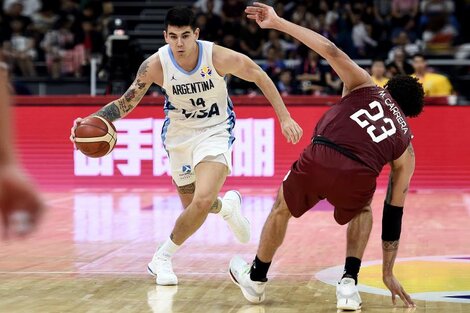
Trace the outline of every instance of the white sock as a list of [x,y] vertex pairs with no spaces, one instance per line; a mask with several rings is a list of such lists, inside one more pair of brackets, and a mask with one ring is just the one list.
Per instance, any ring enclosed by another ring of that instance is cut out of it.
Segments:
[[166,259],[170,259],[173,255],[180,247],[180,245],[176,245],[169,237],[158,249],[156,255],[159,258]]

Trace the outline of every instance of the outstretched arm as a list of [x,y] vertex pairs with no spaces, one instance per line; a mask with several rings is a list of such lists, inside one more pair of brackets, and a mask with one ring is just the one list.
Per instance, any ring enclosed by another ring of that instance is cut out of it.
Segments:
[[401,231],[402,214],[406,196],[409,188],[409,184],[414,171],[415,161],[414,151],[411,142],[406,151],[396,160],[391,163],[392,170],[390,175],[390,179],[386,199],[384,205],[384,209],[382,221],[382,237],[383,259],[383,278],[384,284],[388,287],[392,294],[392,300],[394,304],[396,303],[395,296],[399,296],[406,305],[410,307],[415,305],[393,274],[393,269],[398,250]]
[[295,144],[301,139],[303,132],[301,128],[291,117],[277,89],[273,82],[269,77],[253,60],[242,54],[220,46],[214,45],[213,52],[213,61],[217,71],[221,75],[231,74],[247,81],[254,82],[260,89],[271,104],[275,111],[281,124],[282,131],[285,137],[291,142]]
[[157,77],[162,77],[162,69],[158,54],[154,54],[143,62],[139,68],[135,79],[124,95],[123,95],[118,99],[109,103],[97,112],[93,114],[105,118],[111,122],[124,117],[132,111],[138,104],[146,93],[150,86],[155,82]]
[[256,21],[261,28],[269,28],[278,30],[286,33],[294,37],[325,58],[335,71],[344,83],[345,89],[349,92],[359,88],[374,85],[369,74],[354,62],[341,50],[332,42],[323,36],[312,30],[302,27],[277,16],[273,8],[259,2],[255,2],[252,6],[248,6],[245,11],[248,14],[247,17]]

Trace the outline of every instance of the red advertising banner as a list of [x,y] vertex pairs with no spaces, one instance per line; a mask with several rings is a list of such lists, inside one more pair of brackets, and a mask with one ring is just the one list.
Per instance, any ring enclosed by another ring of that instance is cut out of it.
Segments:
[[[44,189],[71,188],[109,188],[114,187],[131,188],[171,186],[166,153],[162,146],[160,135],[164,115],[161,105],[144,105],[135,109],[128,117],[115,123],[118,130],[118,144],[111,154],[101,159],[90,159],[75,151],[68,139],[73,120],[77,117],[83,117],[98,110],[108,99],[99,99],[82,104],[78,98],[64,106],[56,105],[38,105],[37,98],[32,98],[29,105],[28,100],[23,98],[15,109],[16,131],[16,146],[22,161],[28,171]],[[227,187],[236,186],[263,188],[272,188],[279,185],[292,163],[310,140],[315,124],[328,107],[322,106],[295,105],[289,108],[291,114],[304,130],[304,137],[298,145],[288,144],[282,133],[272,108],[255,104],[249,105],[237,106],[237,99],[233,99],[237,116],[233,154],[233,173],[227,180]],[[470,181],[470,123],[466,122],[470,107],[429,106],[421,117],[410,121],[415,137],[413,141],[417,158],[417,164],[412,184],[413,188],[469,188]],[[386,185],[388,169],[379,177],[379,188]]]

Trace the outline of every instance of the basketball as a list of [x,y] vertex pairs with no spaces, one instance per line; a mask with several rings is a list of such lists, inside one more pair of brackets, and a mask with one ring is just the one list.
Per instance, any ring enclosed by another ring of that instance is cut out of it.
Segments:
[[110,153],[113,149],[116,143],[117,138],[116,134],[116,130],[114,126],[110,121],[98,116],[92,116],[84,119],[80,122],[75,131],[75,145],[82,153],[89,157],[96,158],[102,157]]

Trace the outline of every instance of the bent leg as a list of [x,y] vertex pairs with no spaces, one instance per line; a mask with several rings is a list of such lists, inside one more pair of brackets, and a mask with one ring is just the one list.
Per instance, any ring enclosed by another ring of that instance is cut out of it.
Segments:
[[202,225],[210,211],[225,180],[227,175],[227,166],[223,164],[214,162],[201,162],[195,167],[196,177],[196,184],[193,198],[191,202],[178,218],[176,222],[170,238],[176,245],[180,245],[185,241]]

